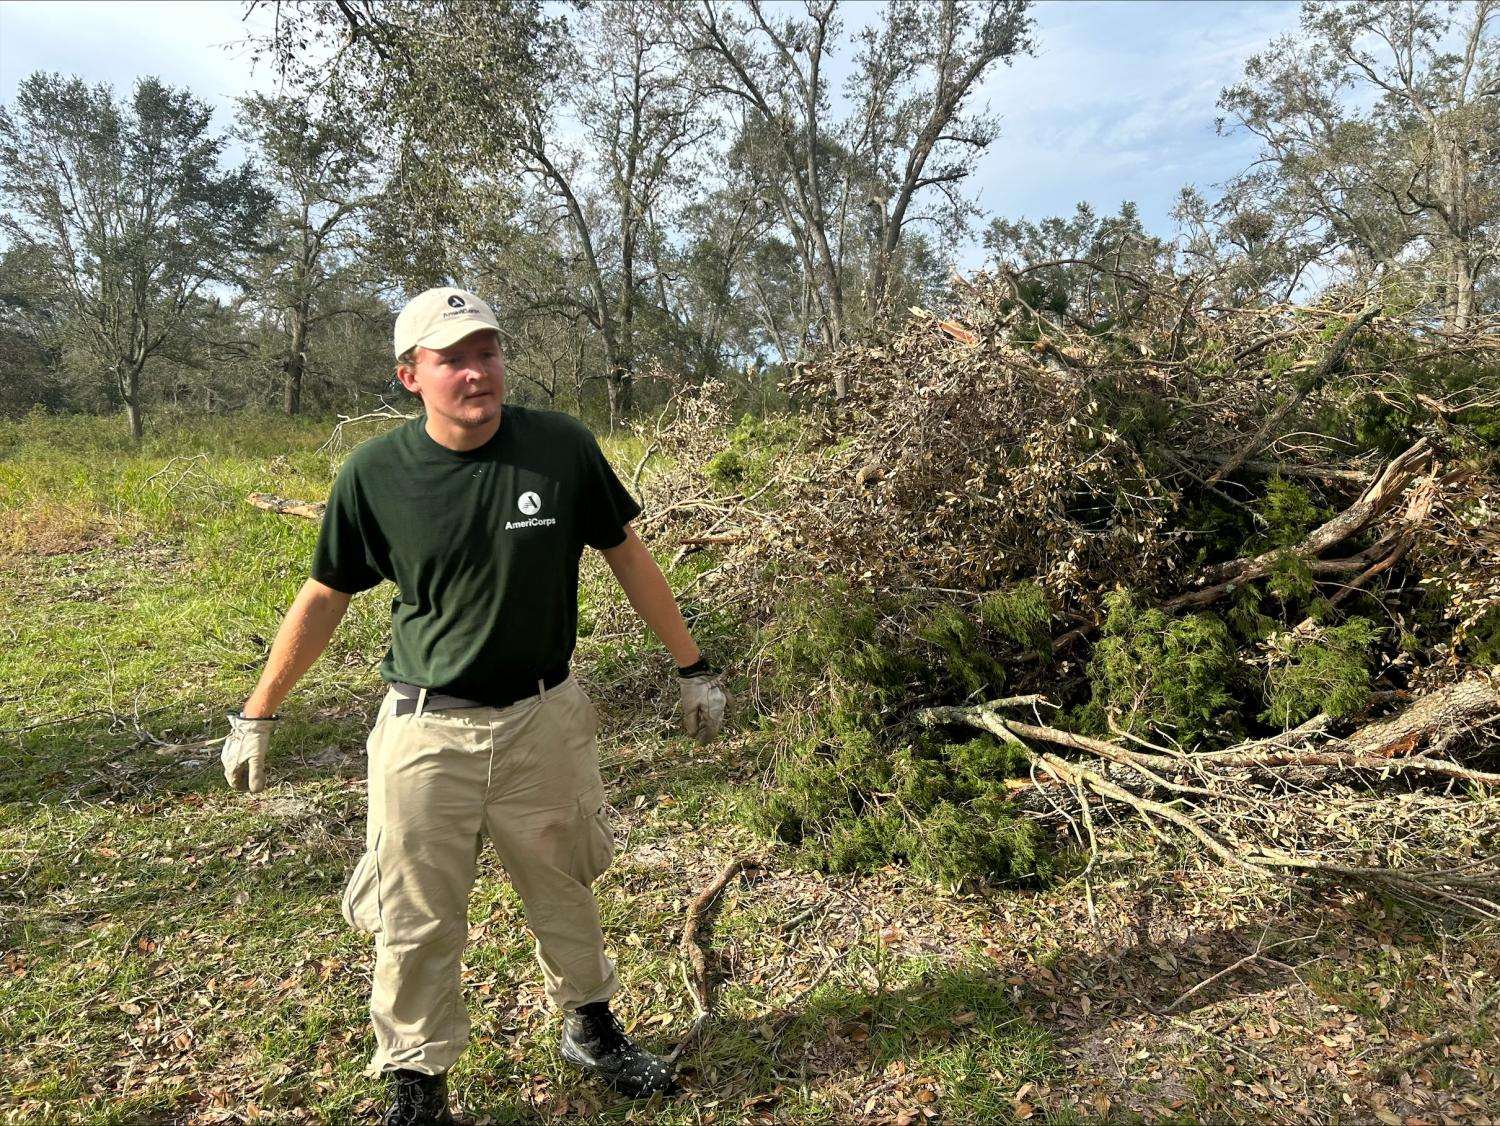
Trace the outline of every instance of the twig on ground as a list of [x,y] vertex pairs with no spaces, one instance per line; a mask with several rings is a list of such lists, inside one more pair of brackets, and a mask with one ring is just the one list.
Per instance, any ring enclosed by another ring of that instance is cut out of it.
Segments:
[[704,888],[688,907],[680,945],[683,956],[683,977],[695,1005],[695,1015],[692,1025],[667,1058],[668,1062],[675,1063],[696,1040],[713,1013],[713,995],[705,954],[698,936],[711,906],[730,881],[743,872],[764,870],[765,864],[760,858],[741,857],[728,864],[711,883]]

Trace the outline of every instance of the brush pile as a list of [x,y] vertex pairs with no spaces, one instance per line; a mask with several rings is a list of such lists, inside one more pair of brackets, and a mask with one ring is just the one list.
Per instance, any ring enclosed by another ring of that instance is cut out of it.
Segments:
[[1031,307],[1016,274],[959,281],[942,316],[917,309],[894,335],[848,346],[798,370],[796,415],[734,423],[716,387],[681,394],[649,436],[671,465],[649,479],[644,532],[679,564],[697,563],[689,592],[700,615],[735,634],[768,761],[767,794],[751,818],[826,868],[854,868],[900,860],[941,879],[1027,878],[1060,861],[1029,829],[1060,818],[1093,855],[1100,809],[1124,810],[1165,834],[1169,825],[1225,864],[1376,882],[1394,895],[1500,918],[1500,380],[1500,322],[1452,334],[1365,301],[1311,308],[1206,309],[1186,277],[1133,277],[1112,323],[1066,324]]

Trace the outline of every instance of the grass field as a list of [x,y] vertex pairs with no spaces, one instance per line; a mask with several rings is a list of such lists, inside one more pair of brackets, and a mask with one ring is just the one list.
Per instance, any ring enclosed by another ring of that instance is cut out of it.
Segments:
[[[517,899],[490,855],[473,894],[465,978],[475,1040],[452,1076],[455,1096],[474,1121],[893,1122],[1312,1120],[1347,1122],[1482,1122],[1500,1116],[1492,999],[1500,961],[1495,930],[1437,926],[1363,897],[1245,888],[1158,845],[1105,857],[1090,906],[1079,887],[964,895],[923,885],[895,869],[858,879],[799,872],[736,817],[761,771],[734,734],[706,750],[674,734],[666,656],[638,631],[589,629],[616,595],[594,564],[586,573],[578,673],[599,700],[606,727],[601,750],[617,816],[618,862],[598,884],[607,935],[622,972],[622,1014],[653,1047],[668,1049],[693,1021],[677,950],[685,906],[734,857],[764,856],[764,871],[729,888],[705,937],[719,981],[719,1016],[684,1059],[687,1094],[663,1104],[623,1104],[562,1064]],[[161,428],[136,448],[118,420],[32,418],[0,425],[0,1113],[4,1122],[375,1122],[383,1087],[361,1073],[373,1043],[364,1012],[373,951],[339,919],[338,896],[363,840],[363,737],[379,695],[387,606],[379,590],[358,598],[332,647],[285,707],[264,793],[237,795],[224,788],[215,742],[254,681],[282,612],[304,577],[316,527],[247,506],[250,491],[322,500],[342,451],[323,450],[331,424],[263,416]],[[634,464],[634,447],[610,444],[622,472]]]

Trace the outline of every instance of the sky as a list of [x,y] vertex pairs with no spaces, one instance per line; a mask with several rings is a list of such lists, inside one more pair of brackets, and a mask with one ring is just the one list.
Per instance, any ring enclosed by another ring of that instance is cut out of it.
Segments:
[[[1037,53],[991,73],[980,96],[1001,119],[1001,134],[984,158],[972,183],[981,210],[1014,219],[1071,214],[1077,202],[1088,201],[1099,213],[1113,213],[1125,199],[1137,202],[1148,232],[1171,235],[1170,209],[1180,188],[1191,183],[1207,190],[1248,165],[1256,148],[1247,136],[1218,136],[1215,125],[1218,91],[1239,79],[1244,61],[1297,23],[1298,4],[1290,0],[1046,0],[1035,7]],[[273,90],[276,82],[264,63],[253,73],[245,36],[270,29],[271,9],[266,5],[247,18],[237,0],[0,0],[0,99],[9,104],[20,81],[37,69],[78,75],[91,83],[108,82],[124,93],[139,75],[155,74],[171,85],[186,86],[216,110],[216,123],[227,128],[236,96],[254,89]],[[978,266],[982,254],[975,245],[959,256],[962,269]],[[864,0],[851,0],[845,20],[858,25]]]

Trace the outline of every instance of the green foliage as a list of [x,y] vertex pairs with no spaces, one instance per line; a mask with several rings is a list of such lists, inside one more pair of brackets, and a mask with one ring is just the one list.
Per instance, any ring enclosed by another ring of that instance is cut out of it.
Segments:
[[996,653],[1003,649],[1020,649],[1050,660],[1050,633],[1051,611],[1041,586],[1028,582],[1007,586],[985,595],[971,612],[947,603],[922,616],[914,628],[912,635],[937,651],[938,663],[934,666],[967,696],[992,694],[1006,682],[1006,671]]
[[937,740],[891,748],[867,729],[844,732],[846,739],[835,751],[816,739],[794,749],[777,767],[774,785],[766,800],[749,807],[747,816],[754,829],[799,847],[805,862],[829,872],[871,871],[892,863],[908,863],[917,874],[953,885],[975,879],[1009,881],[1041,878],[1051,871],[1051,859],[1043,854],[1035,824],[1014,812],[1002,780],[1024,770],[1024,757],[987,736],[950,746]]
[[1174,619],[1159,609],[1142,607],[1129,591],[1117,590],[1104,597],[1107,616],[1089,668],[1093,696],[1086,715],[1096,727],[1103,727],[1106,715],[1115,714],[1120,725],[1138,735],[1167,730],[1184,745],[1221,743],[1242,734],[1241,704],[1235,695],[1243,680],[1231,632],[1219,618],[1205,613]]
[[1009,586],[985,596],[979,604],[979,618],[985,628],[1022,649],[1050,655],[1050,635],[1051,611],[1043,589],[1037,583],[1025,582]]
[[937,649],[941,655],[942,667],[958,684],[966,695],[977,695],[990,692],[1004,683],[1004,669],[982,648],[977,622],[952,605],[944,605],[927,616],[915,629],[915,636]]
[[746,415],[730,435],[726,447],[703,467],[704,474],[711,481],[722,488],[746,491],[760,487],[781,464],[787,451],[803,432],[803,422],[790,414],[757,418]]
[[1285,605],[1311,597],[1317,591],[1310,565],[1304,557],[1292,551],[1282,552],[1275,561],[1267,577],[1267,589]]
[[1226,503],[1212,493],[1205,493],[1188,507],[1182,521],[1184,527],[1192,532],[1192,541],[1197,547],[1191,562],[1194,568],[1240,557],[1254,534],[1253,526],[1244,510]]
[[1276,625],[1275,620],[1261,611],[1262,596],[1254,583],[1239,585],[1229,596],[1229,607],[1225,614],[1226,622],[1240,640],[1247,642],[1259,641],[1270,635]]
[[[954,745],[930,734],[912,743],[900,743],[882,713],[889,703],[907,700],[936,674],[923,650],[936,645],[944,657],[939,675],[958,681],[965,691],[980,691],[1000,681],[1001,667],[981,649],[981,621],[947,607],[931,612],[908,638],[877,635],[877,606],[844,585],[798,589],[785,601],[766,652],[771,671],[764,684],[772,695],[795,704],[810,683],[830,686],[798,739],[776,755],[767,791],[743,807],[746,819],[757,831],[798,847],[806,863],[826,871],[866,871],[901,862],[928,877],[953,883],[975,878],[1030,879],[1048,870],[1033,825],[1012,812],[1002,780],[1025,768],[1024,757],[987,736]],[[988,616],[996,633],[1035,638],[1045,605],[1036,592],[1021,588],[996,593]]]
[[765,685],[770,697],[783,701],[800,699],[810,685],[828,678],[834,686],[834,718],[847,714],[858,717],[876,712],[921,675],[925,664],[916,654],[876,641],[876,607],[842,583],[808,584],[791,590],[770,630],[776,636],[767,649],[769,672]]
[[151,76],[139,79],[129,99],[118,100],[108,85],[88,86],[80,79],[36,72],[21,83],[11,109],[0,108],[0,228],[8,244],[33,250],[45,265],[46,289],[62,299],[73,322],[91,327],[76,333],[75,343],[105,376],[127,408],[134,437],[141,437],[141,375],[148,361],[179,343],[206,283],[236,279],[245,249],[254,243],[270,201],[247,167],[221,174],[218,165],[227,140],[210,132],[211,109],[187,91],[170,88]]
[[1321,712],[1337,719],[1357,712],[1368,700],[1370,676],[1368,652],[1382,632],[1368,619],[1356,617],[1338,626],[1325,628],[1316,639],[1294,639],[1285,653],[1285,661],[1272,667],[1268,674],[1267,706],[1260,716],[1261,720],[1287,729]]
[[1307,490],[1276,476],[1267,483],[1265,493],[1254,503],[1255,510],[1265,523],[1265,536],[1273,546],[1288,547],[1300,541],[1310,530],[1326,521],[1331,514],[1330,510],[1315,503]]
[[1500,664],[1500,605],[1488,610],[1464,630],[1461,645],[1461,651],[1469,662],[1482,668],[1488,668]]
[[1377,451],[1387,457],[1392,456],[1409,446],[1415,439],[1414,419],[1410,411],[1402,408],[1385,396],[1366,394],[1356,399],[1349,409],[1349,416],[1353,423],[1354,440],[1360,448]]

